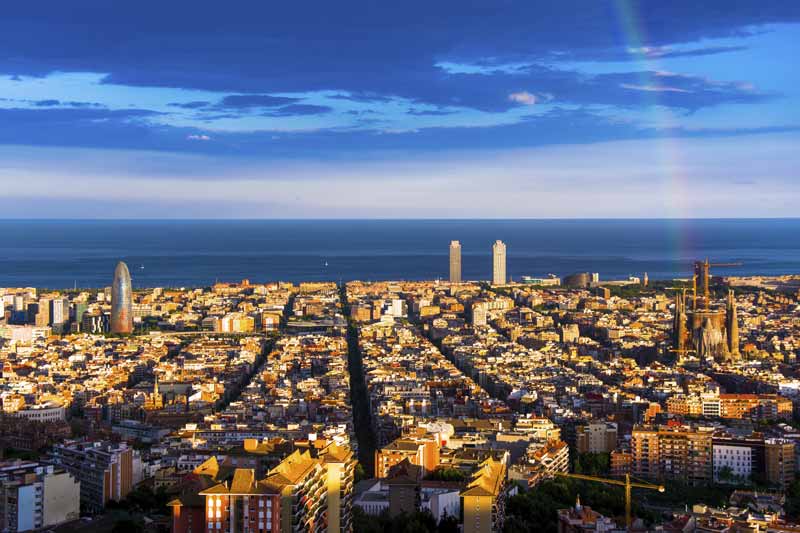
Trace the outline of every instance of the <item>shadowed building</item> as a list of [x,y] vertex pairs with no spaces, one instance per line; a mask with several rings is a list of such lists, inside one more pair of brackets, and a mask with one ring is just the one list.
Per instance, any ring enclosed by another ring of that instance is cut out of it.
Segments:
[[130,272],[127,266],[124,262],[120,261],[116,267],[112,284],[112,308],[110,326],[111,333],[131,333],[133,329],[132,296],[132,289]]
[[461,246],[459,241],[455,240],[450,242],[449,255],[449,281],[452,283],[461,283]]

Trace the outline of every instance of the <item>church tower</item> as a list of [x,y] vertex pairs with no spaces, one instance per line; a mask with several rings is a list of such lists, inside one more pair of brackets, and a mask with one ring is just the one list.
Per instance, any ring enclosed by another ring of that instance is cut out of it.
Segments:
[[739,358],[739,335],[738,324],[737,305],[734,296],[733,290],[729,290],[726,313],[726,323],[727,347],[731,358]]

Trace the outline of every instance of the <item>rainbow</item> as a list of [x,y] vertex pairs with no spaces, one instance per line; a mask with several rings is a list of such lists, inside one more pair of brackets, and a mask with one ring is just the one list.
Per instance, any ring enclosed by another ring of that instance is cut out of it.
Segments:
[[[665,185],[661,191],[653,191],[661,194],[664,204],[664,211],[671,218],[687,218],[691,195],[688,177],[684,169],[680,146],[677,139],[668,132],[678,126],[672,115],[660,102],[660,90],[642,90],[640,96],[651,116],[651,122],[655,125],[657,132],[656,152],[658,163],[656,171],[665,179],[661,180]],[[642,87],[657,88],[662,82],[653,74],[665,70],[659,67],[657,58],[647,54],[648,46],[648,37],[638,9],[638,2],[630,0],[613,0],[618,22],[627,50],[637,67],[640,77],[637,83]],[[689,235],[684,232],[684,224],[678,222],[672,226],[675,260],[686,260],[683,253],[689,250]]]

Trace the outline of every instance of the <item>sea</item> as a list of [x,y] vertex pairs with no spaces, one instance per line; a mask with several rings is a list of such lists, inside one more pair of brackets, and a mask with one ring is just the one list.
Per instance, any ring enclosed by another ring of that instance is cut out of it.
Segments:
[[448,250],[451,239],[462,243],[462,271],[464,280],[486,280],[491,278],[493,241],[502,240],[507,244],[507,273],[513,279],[585,272],[598,272],[601,279],[612,280],[648,274],[651,279],[689,278],[693,261],[708,258],[715,263],[738,263],[742,265],[711,270],[718,275],[772,275],[800,273],[800,219],[727,219],[567,220],[477,220],[0,220],[0,287],[82,288],[110,286],[115,265],[121,259],[129,265],[135,287],[196,287],[245,279],[255,282],[283,281],[416,280],[446,279],[448,275]]

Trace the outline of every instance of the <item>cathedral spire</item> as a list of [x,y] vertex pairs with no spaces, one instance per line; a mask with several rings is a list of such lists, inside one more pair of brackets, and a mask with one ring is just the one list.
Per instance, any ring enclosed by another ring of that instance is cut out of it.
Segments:
[[726,319],[726,326],[727,346],[729,354],[733,357],[739,357],[739,341],[738,320],[737,305],[735,299],[733,290],[729,290],[727,302]]

